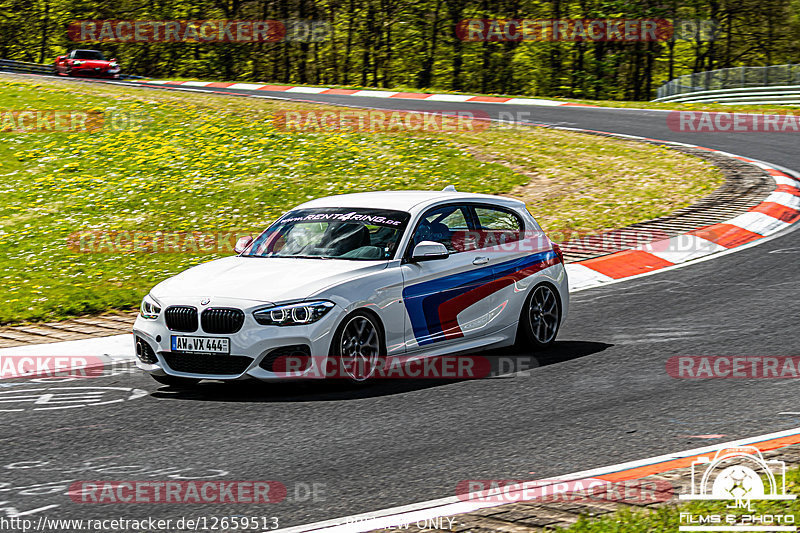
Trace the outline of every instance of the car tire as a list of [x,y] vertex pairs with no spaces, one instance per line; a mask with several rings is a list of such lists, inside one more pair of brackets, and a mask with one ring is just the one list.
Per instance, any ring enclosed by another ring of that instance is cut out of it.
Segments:
[[535,286],[526,299],[521,312],[517,336],[517,346],[538,349],[550,347],[555,341],[561,324],[561,303],[557,291],[550,285],[545,283]]
[[156,381],[161,384],[176,388],[190,388],[198,384],[200,380],[199,379],[179,377],[168,375],[157,375],[151,374],[150,376]]
[[331,346],[330,355],[337,359],[336,370],[336,377],[343,378],[349,383],[360,385],[370,382],[386,362],[386,352],[384,334],[379,321],[375,315],[364,311],[357,311],[345,317],[335,333]]

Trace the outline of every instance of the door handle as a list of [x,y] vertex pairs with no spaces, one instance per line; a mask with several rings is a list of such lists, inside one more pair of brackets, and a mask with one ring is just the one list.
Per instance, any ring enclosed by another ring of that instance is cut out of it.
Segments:
[[476,257],[473,261],[473,265],[483,265],[488,263],[490,258],[486,257]]

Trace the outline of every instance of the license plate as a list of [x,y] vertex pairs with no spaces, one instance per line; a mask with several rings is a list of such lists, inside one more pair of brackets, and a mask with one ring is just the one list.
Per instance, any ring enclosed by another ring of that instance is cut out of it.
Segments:
[[230,354],[230,338],[201,337],[179,336],[171,336],[171,349],[175,352],[196,352],[222,354]]

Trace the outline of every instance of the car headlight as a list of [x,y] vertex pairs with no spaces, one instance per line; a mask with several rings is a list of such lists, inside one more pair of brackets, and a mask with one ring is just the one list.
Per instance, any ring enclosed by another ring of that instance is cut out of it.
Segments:
[[330,309],[334,307],[334,303],[327,301],[313,301],[311,302],[302,302],[275,306],[258,310],[253,313],[255,320],[262,325],[272,325],[281,326],[302,325],[309,324],[317,321],[325,315]]
[[140,307],[140,313],[143,318],[151,320],[155,320],[159,315],[161,311],[161,305],[153,298],[148,294],[143,300]]

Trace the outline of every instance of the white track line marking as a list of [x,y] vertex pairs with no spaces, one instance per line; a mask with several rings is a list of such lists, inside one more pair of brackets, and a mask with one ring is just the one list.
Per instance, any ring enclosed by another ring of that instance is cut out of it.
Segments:
[[758,212],[747,212],[729,220],[722,222],[725,223],[735,225],[752,232],[764,235],[768,235],[779,231],[789,226],[790,224],[768,215]]
[[377,97],[390,97],[398,93],[394,91],[387,91],[365,90],[360,90],[356,92],[351,96]]
[[426,101],[456,102],[465,102],[474,97],[470,95],[461,95],[439,94],[435,94],[423,99]]
[[240,83],[236,83],[224,89],[232,89],[253,90],[257,90],[266,85],[260,84]]
[[325,91],[330,89],[323,87],[293,87],[283,92],[292,93],[300,93],[317,94]]
[[677,264],[696,259],[711,254],[726,250],[725,247],[694,235],[683,234],[662,241],[658,241],[645,245],[642,250],[672,263]]
[[569,291],[573,292],[580,289],[614,281],[614,278],[607,276],[578,263],[569,263],[565,265],[569,281]]
[[770,202],[777,203],[796,210],[800,210],[800,196],[796,196],[789,193],[783,192],[773,192],[764,199],[763,202]]

